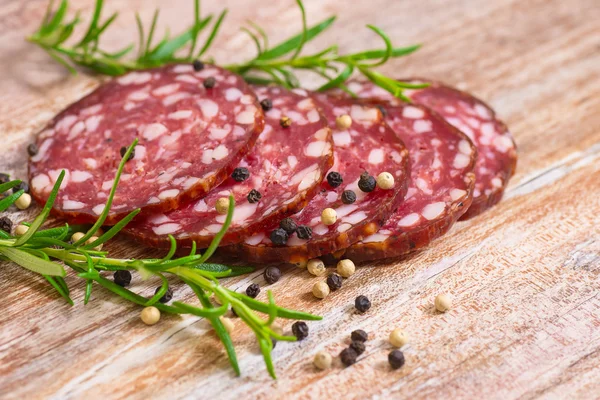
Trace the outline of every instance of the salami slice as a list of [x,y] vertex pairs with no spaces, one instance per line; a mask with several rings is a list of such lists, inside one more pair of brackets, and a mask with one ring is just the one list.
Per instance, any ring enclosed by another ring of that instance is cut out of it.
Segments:
[[422,105],[398,105],[385,107],[387,115],[386,120],[406,144],[410,155],[410,174],[409,187],[404,200],[379,231],[363,239],[346,250],[343,256],[357,262],[399,256],[428,245],[432,240],[444,234],[468,208],[471,203],[475,177],[472,171],[475,164],[476,150],[471,141],[462,133],[446,122],[434,112]]
[[278,87],[253,87],[265,109],[265,127],[258,139],[254,148],[240,163],[229,178],[203,198],[192,202],[181,208],[167,213],[159,213],[134,222],[127,227],[126,232],[145,243],[156,246],[169,245],[168,235],[172,234],[181,245],[190,245],[193,240],[201,247],[207,247],[222,226],[226,216],[217,212],[215,205],[219,200],[232,194],[236,201],[232,223],[221,243],[222,245],[238,242],[260,230],[263,226],[279,221],[288,215],[298,211],[314,196],[327,171],[333,163],[333,144],[330,129],[313,100],[300,90],[295,93]]
[[[423,89],[409,90],[405,93],[413,102],[427,106],[440,114],[444,119],[467,135],[477,147],[478,153],[475,170],[476,180],[473,196],[473,202],[461,219],[468,219],[480,214],[500,201],[510,178],[515,173],[517,157],[515,142],[504,123],[497,119],[494,111],[482,101],[469,94],[436,82],[418,79],[403,80],[414,83],[429,83],[429,87]],[[362,97],[378,98],[398,104],[399,100],[395,98],[388,92],[370,83],[351,82],[348,87]]]
[[[354,101],[334,99],[319,95],[318,99],[333,131],[334,151],[334,164],[320,187],[320,191],[301,212],[291,217],[298,227],[295,233],[291,233],[284,245],[275,244],[271,239],[280,239],[281,235],[273,237],[273,231],[281,232],[278,224],[274,224],[232,248],[225,248],[227,254],[236,253],[248,261],[263,263],[284,263],[303,264],[309,259],[346,248],[357,241],[376,232],[404,195],[406,188],[408,154],[404,145],[384,121],[378,108],[363,106]],[[390,189],[374,187],[372,177],[386,171],[394,177],[394,182]],[[338,219],[331,225],[326,225],[322,219],[322,213],[327,208],[334,209]],[[351,116],[351,126],[344,125],[341,118],[337,128],[336,117]]]
[[121,149],[129,144],[137,137],[139,141],[132,158],[127,162],[109,215],[108,224],[115,222],[134,209],[141,208],[146,212],[171,210],[184,201],[202,196],[225,179],[241,159],[251,148],[263,127],[263,113],[254,94],[241,77],[209,64],[197,72],[191,65],[180,64],[126,74],[103,84],[93,92],[65,109],[46,126],[37,138],[38,153],[30,158],[29,173],[32,194],[38,202],[44,202],[61,170],[67,171],[53,211],[57,214],[77,221],[94,221],[102,212],[121,157]]

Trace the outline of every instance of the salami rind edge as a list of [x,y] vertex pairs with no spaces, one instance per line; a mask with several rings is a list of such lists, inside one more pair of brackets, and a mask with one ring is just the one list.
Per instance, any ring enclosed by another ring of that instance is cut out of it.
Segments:
[[[461,219],[467,219],[477,216],[500,201],[510,178],[514,175],[517,161],[516,145],[513,138],[505,124],[498,119],[494,110],[481,100],[470,94],[456,89],[441,83],[425,79],[413,78],[399,80],[412,83],[428,83],[428,87],[422,89],[406,90],[405,95],[411,99],[414,103],[421,104],[432,109],[442,116],[445,120],[467,135],[477,147],[478,153],[475,169],[476,180],[473,195],[473,202]],[[358,94],[359,97],[383,100],[392,104],[400,104],[400,100],[392,96],[389,92],[369,82],[361,82],[353,81],[348,84],[348,88]]]
[[[270,239],[270,233],[278,227],[274,224],[239,244],[223,248],[222,253],[229,255],[234,254],[247,261],[258,263],[289,263],[299,265],[305,264],[309,259],[344,249],[362,238],[374,234],[402,199],[406,191],[408,172],[408,153],[403,143],[384,121],[381,113],[377,108],[365,106],[355,101],[334,99],[321,95],[317,95],[333,133],[334,147],[334,165],[329,172],[339,172],[344,182],[335,188],[326,180],[321,184],[319,193],[310,201],[302,211],[291,217],[297,225],[309,227],[313,235],[307,239],[299,238],[297,232],[290,235],[285,245],[274,245]],[[382,172],[389,172],[395,177],[393,189],[385,190],[378,187],[371,192],[363,192],[358,186],[360,176],[366,171],[375,177]],[[321,220],[321,213],[326,208],[333,208],[337,214],[337,220],[333,225],[325,226]],[[352,119],[351,128],[341,129],[336,126],[336,118],[348,114]],[[356,202],[349,204],[344,204],[341,199],[344,190],[352,190],[356,195]]]
[[193,201],[176,210],[165,213],[157,213],[135,221],[124,230],[136,239],[150,245],[163,247],[171,245],[167,236],[172,234],[180,245],[190,246],[193,240],[201,248],[207,247],[222,226],[226,216],[216,211],[215,204],[220,200],[233,194],[236,204],[231,225],[221,241],[221,245],[239,242],[264,228],[300,210],[314,196],[333,161],[333,143],[330,128],[314,102],[303,90],[297,89],[293,92],[280,87],[253,86],[253,89],[261,102],[265,105],[265,127],[254,147],[238,165],[234,173],[202,199]]
[[254,94],[242,78],[221,68],[206,64],[202,70],[197,71],[190,65],[178,64],[147,70],[132,72],[107,82],[57,115],[39,134],[36,143],[39,151],[29,159],[29,175],[32,196],[41,204],[46,200],[61,169],[67,171],[52,212],[71,221],[84,222],[95,221],[102,212],[121,157],[121,148],[130,145],[136,136],[139,140],[132,158],[126,163],[106,224],[113,224],[134,209],[141,208],[144,213],[168,211],[191,199],[203,196],[226,178],[241,159],[252,147],[264,124],[263,113]]

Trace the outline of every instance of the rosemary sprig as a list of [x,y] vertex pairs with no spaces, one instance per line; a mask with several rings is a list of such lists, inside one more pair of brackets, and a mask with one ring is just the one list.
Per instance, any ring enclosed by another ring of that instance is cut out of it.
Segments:
[[[28,40],[44,49],[56,60],[75,73],[75,66],[81,66],[101,74],[116,76],[134,70],[146,69],[177,62],[191,62],[204,56],[214,40],[227,13],[227,8],[218,17],[200,50],[196,51],[199,36],[213,21],[213,15],[201,18],[199,0],[194,0],[194,24],[180,34],[170,39],[168,31],[158,44],[152,45],[159,13],[156,9],[150,28],[146,30],[138,13],[136,17],[138,32],[137,57],[125,58],[136,46],[132,44],[115,53],[109,53],[101,49],[99,44],[101,35],[118,18],[116,12],[101,23],[103,0],[96,0],[95,9],[86,33],[80,41],[71,46],[64,44],[72,35],[74,27],[80,22],[79,13],[68,22],[64,19],[68,9],[68,0],[63,0],[51,18],[52,0],[41,26]],[[394,47],[388,35],[379,28],[372,25],[366,25],[383,40],[386,48],[339,55],[338,46],[334,45],[314,54],[301,55],[305,44],[316,38],[334,23],[336,17],[330,17],[311,27],[307,27],[307,17],[302,0],[296,0],[302,19],[302,32],[272,47],[264,30],[255,23],[249,21],[248,26],[240,29],[250,36],[256,47],[257,55],[251,60],[237,64],[225,65],[226,69],[240,74],[249,82],[263,84],[274,83],[290,88],[299,87],[300,83],[295,71],[302,70],[312,71],[326,81],[317,89],[322,91],[334,88],[340,88],[353,95],[344,84],[356,71],[374,83],[402,99],[409,101],[402,93],[405,88],[421,88],[425,85],[397,81],[373,70],[391,59],[407,55],[417,50],[421,46]],[[187,46],[187,55],[177,56],[185,51]]]
[[[208,262],[231,223],[235,205],[234,198],[230,196],[229,210],[222,228],[204,254],[197,253],[195,243],[189,255],[174,259],[176,251],[176,240],[170,235],[171,248],[162,259],[111,258],[106,251],[93,250],[98,246],[102,245],[119,233],[140,210],[135,210],[122,220],[92,242],[88,243],[91,238],[96,236],[110,210],[120,176],[128,159],[136,144],[136,139],[128,148],[122,159],[116,172],[114,181],[103,212],[96,223],[88,229],[83,238],[75,242],[68,241],[72,234],[82,228],[67,225],[45,229],[40,229],[48,217],[66,172],[62,171],[55,183],[48,200],[40,213],[32,223],[24,223],[29,229],[20,237],[11,236],[9,232],[0,231],[0,256],[44,277],[69,304],[73,304],[69,288],[63,278],[66,274],[64,266],[68,266],[79,277],[86,280],[84,303],[89,301],[94,283],[133,303],[143,306],[153,305],[163,312],[177,314],[190,314],[208,319],[223,343],[234,371],[239,375],[240,371],[232,340],[219,318],[231,307],[245,324],[253,330],[262,350],[267,368],[272,377],[276,377],[271,358],[272,340],[295,341],[296,337],[279,335],[270,327],[276,317],[319,321],[321,317],[276,306],[270,293],[268,304],[257,301],[243,294],[229,290],[219,283],[218,278],[248,273],[253,269],[246,267],[234,267]],[[101,271],[129,270],[136,271],[144,278],[157,277],[162,283],[158,293],[149,298],[143,297],[103,277]],[[165,274],[176,276],[193,290],[200,302],[199,306],[176,301],[171,306],[157,302],[169,288]],[[8,208],[23,192],[18,192],[0,200],[3,207]],[[20,181],[13,181],[0,185],[0,194],[17,185]],[[213,294],[222,306],[214,308],[208,299]],[[267,314],[268,318],[264,321],[256,312]]]

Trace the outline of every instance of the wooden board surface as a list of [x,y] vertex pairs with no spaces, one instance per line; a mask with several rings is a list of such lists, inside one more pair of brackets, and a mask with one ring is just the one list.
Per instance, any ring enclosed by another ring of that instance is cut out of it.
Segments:
[[[83,286],[76,278],[68,276],[76,304],[73,308],[57,297],[47,282],[14,265],[0,264],[0,398],[140,398],[270,398],[497,398],[596,398],[600,392],[600,106],[600,12],[597,0],[507,0],[419,1],[365,0],[348,2],[306,0],[310,23],[336,13],[340,18],[320,43],[310,44],[308,51],[337,42],[343,52],[380,46],[377,38],[363,27],[368,22],[386,29],[397,45],[421,42],[426,46],[415,55],[388,63],[382,70],[393,75],[430,77],[448,82],[488,100],[510,127],[519,147],[519,164],[504,201],[488,213],[459,225],[429,248],[404,260],[366,265],[325,301],[316,301],[309,292],[314,280],[305,270],[286,269],[282,280],[271,287],[280,305],[324,315],[324,321],[310,323],[310,337],[301,343],[279,343],[273,354],[280,379],[269,379],[252,333],[238,322],[233,338],[241,361],[242,377],[235,378],[222,348],[203,319],[166,317],[159,324],[148,328],[139,321],[139,309],[97,287],[88,306],[82,306]],[[46,0],[6,0],[0,3],[0,96],[1,171],[26,177],[26,146],[52,114],[97,86],[98,78],[84,75],[70,76],[42,52],[22,39],[34,30],[42,16]],[[239,61],[252,54],[251,41],[237,29],[247,17],[265,26],[272,37],[285,37],[299,30],[299,16],[292,0],[269,2],[231,1],[205,2],[205,12],[218,12],[223,5],[231,8],[225,27],[211,54],[221,63]],[[161,24],[178,30],[191,20],[191,0],[107,1],[107,11],[123,11],[105,44],[116,49],[135,38],[134,9],[148,22],[156,5],[163,9]],[[330,371],[317,372],[311,364],[314,353],[324,349],[336,354],[347,345],[349,332],[358,328],[366,329],[372,338],[358,364],[342,370],[338,359]],[[390,371],[386,360],[390,347],[385,340],[393,327],[403,327],[412,338],[405,350],[407,363],[400,371]],[[117,255],[150,255],[153,251],[119,239],[107,247]],[[456,306],[446,314],[435,313],[432,303],[436,293],[451,292]],[[358,294],[368,295],[374,305],[366,315],[356,315],[351,304]],[[230,287],[244,289],[251,281],[265,284],[259,272],[225,281]],[[147,296],[158,283],[134,277],[133,289]],[[88,16],[93,2],[81,0],[72,2]],[[191,292],[175,286],[177,299],[192,300]],[[15,221],[32,216],[27,212],[9,214]]]

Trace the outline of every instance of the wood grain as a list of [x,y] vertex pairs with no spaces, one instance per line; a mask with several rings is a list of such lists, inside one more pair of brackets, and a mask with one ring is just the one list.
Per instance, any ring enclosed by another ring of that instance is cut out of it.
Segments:
[[[600,392],[600,96],[600,9],[596,0],[393,1],[375,0],[346,2],[306,0],[310,23],[336,13],[340,18],[319,43],[310,43],[307,52],[337,41],[342,52],[375,47],[378,39],[362,26],[371,22],[385,29],[398,45],[422,42],[425,47],[412,57],[391,62],[381,70],[395,76],[425,76],[451,83],[488,101],[507,122],[519,145],[519,165],[504,201],[482,216],[460,224],[426,250],[404,259],[366,265],[325,301],[318,301],[309,294],[314,278],[301,269],[287,269],[283,279],[271,287],[280,305],[324,315],[324,321],[310,323],[310,338],[300,343],[279,343],[273,353],[279,377],[275,382],[268,377],[252,333],[238,322],[233,335],[244,375],[235,379],[225,354],[206,321],[195,318],[165,317],[158,326],[146,327],[139,321],[139,309],[96,287],[90,305],[82,306],[83,285],[69,275],[76,306],[70,307],[57,297],[47,283],[13,264],[0,264],[0,291],[3,295],[0,317],[0,398],[170,398],[342,398],[513,399],[596,398]],[[72,77],[22,38],[39,23],[46,1],[7,0],[0,5],[0,123],[3,153],[0,169],[20,178],[26,176],[26,147],[38,129],[60,109],[94,88],[100,79],[82,74]],[[230,0],[204,3],[205,12],[216,12],[226,5],[231,12],[211,55],[223,64],[252,55],[251,41],[236,29],[248,17],[265,26],[272,37],[284,37],[299,30],[298,12],[291,0],[268,3]],[[190,0],[156,1],[129,0],[108,3],[106,12],[118,10],[123,13],[104,42],[114,49],[135,38],[134,9],[148,22],[155,6],[162,6],[161,26],[179,27],[192,16]],[[337,355],[348,343],[349,332],[359,327],[368,331],[372,338],[359,362],[344,370],[337,359],[332,370],[319,372],[311,365],[312,356],[323,348]],[[389,370],[387,335],[396,326],[408,331],[412,342],[405,348],[406,365],[398,371]],[[160,254],[124,240],[116,240],[107,247],[117,255]],[[442,291],[453,294],[455,307],[444,315],[434,311],[433,298]],[[228,286],[242,290],[252,281],[265,285],[259,270],[248,277],[227,279]],[[365,316],[354,313],[352,303],[358,294],[368,295],[374,306]],[[149,296],[157,283],[134,278],[133,289]],[[174,281],[177,298],[192,301],[192,294]],[[72,3],[87,16],[94,2],[81,0]],[[12,220],[31,218],[31,212],[10,212]],[[317,84],[307,76],[306,86]],[[287,330],[292,321],[282,321]]]

